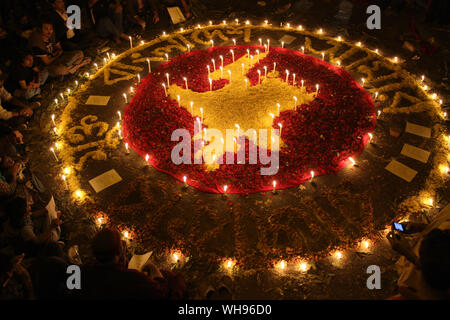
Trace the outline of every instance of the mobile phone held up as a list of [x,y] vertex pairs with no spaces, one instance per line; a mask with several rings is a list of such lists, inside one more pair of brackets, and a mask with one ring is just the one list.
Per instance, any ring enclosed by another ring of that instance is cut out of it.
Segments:
[[401,232],[405,232],[406,230],[405,226],[403,224],[396,222],[393,223],[394,230]]

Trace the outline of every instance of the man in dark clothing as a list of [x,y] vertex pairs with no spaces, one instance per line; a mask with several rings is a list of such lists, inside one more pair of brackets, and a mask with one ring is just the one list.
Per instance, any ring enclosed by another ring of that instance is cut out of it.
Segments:
[[[96,234],[92,243],[92,250],[96,260],[94,264],[83,267],[81,274],[82,275],[81,288],[81,298],[86,299],[166,299],[174,296],[170,289],[171,280],[163,276],[153,264],[147,264],[147,270],[149,270],[149,276],[142,272],[126,268],[124,243],[122,242],[120,233],[114,229],[103,229]],[[181,279],[182,285],[185,284]]]
[[89,14],[93,24],[95,25],[96,31],[100,37],[105,38],[113,38],[115,42],[119,43],[121,39],[128,40],[128,36],[124,33],[123,28],[123,8],[120,3],[110,0],[88,0],[88,6]]
[[33,57],[31,53],[26,53],[21,56],[20,63],[12,67],[10,74],[11,74],[6,85],[8,91],[13,93],[15,97],[22,98],[28,100],[41,93],[41,88],[45,83],[48,77],[48,71],[45,69],[41,71],[38,67],[34,65],[34,61]]
[[151,0],[127,0],[127,16],[128,20],[133,24],[141,26],[142,29],[145,30],[147,26],[153,21],[154,8]]
[[55,35],[56,42],[60,42],[63,48],[68,51],[79,50],[83,50],[91,46],[93,39],[93,34],[85,32],[83,34],[80,30],[67,28],[67,24],[68,16],[66,12],[65,0],[49,0],[53,8],[49,14],[49,19],[53,24]]

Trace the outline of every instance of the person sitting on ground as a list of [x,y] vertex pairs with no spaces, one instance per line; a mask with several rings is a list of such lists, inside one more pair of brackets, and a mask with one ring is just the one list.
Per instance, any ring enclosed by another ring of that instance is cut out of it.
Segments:
[[177,6],[184,10],[184,15],[187,20],[192,17],[191,11],[187,1],[185,0],[152,0],[152,5],[154,12],[153,21],[158,27],[163,28],[170,26],[172,23],[170,16],[167,10],[168,7],[173,7]]
[[7,85],[9,91],[14,93],[15,97],[22,98],[29,100],[36,96],[40,95],[41,91],[41,88],[45,83],[48,77],[48,71],[45,69],[41,71],[38,66],[34,66],[34,59],[31,53],[28,52],[21,55],[20,59],[20,63],[11,68],[11,76],[8,80]]
[[[34,109],[40,106],[40,104],[36,102],[32,103],[29,106],[11,95],[4,87],[5,80],[7,79],[7,75],[0,70],[0,119],[10,123],[13,127],[17,126],[26,122],[26,118],[33,116],[33,109]],[[8,107],[4,106],[7,102]],[[11,108],[11,111],[7,110]]]
[[145,30],[147,26],[151,24],[153,16],[153,4],[151,0],[127,0],[127,17],[131,24],[138,25],[144,30]]
[[125,256],[126,250],[126,245],[121,239],[120,232],[114,229],[106,228],[98,232],[94,237],[92,244],[92,251],[96,262],[82,267],[81,298],[88,299],[166,299],[171,297],[170,280],[164,277],[155,265],[148,263],[145,269],[149,275],[139,271],[131,269],[127,269]]
[[0,252],[0,300],[34,300],[34,291],[30,275],[25,267],[21,263],[24,255],[17,256],[13,256]]
[[80,50],[64,52],[61,46],[61,44],[56,42],[52,22],[48,21],[43,21],[40,28],[36,29],[30,37],[28,45],[34,56],[38,57],[43,65],[47,67],[50,77],[63,76],[69,74],[73,74],[82,67],[90,62],[90,58],[84,58],[84,53]]
[[52,220],[45,208],[31,213],[31,208],[23,198],[16,198],[6,204],[5,209],[8,216],[8,220],[3,225],[2,237],[3,241],[10,244],[10,250],[17,253],[24,252],[35,255],[39,247],[46,243],[58,241],[60,236],[60,227],[61,222],[58,218]]
[[[9,172],[11,176],[12,177],[8,180],[7,180],[3,173],[3,170],[0,170],[0,199],[3,201],[7,200],[11,200],[11,198],[14,194],[16,190],[17,184],[17,179],[20,168],[21,168],[20,163],[15,163],[12,167]],[[2,152],[4,151],[0,151],[0,165],[1,163],[2,165],[6,158],[6,155]]]
[[49,17],[53,24],[55,31],[55,41],[61,43],[64,50],[70,51],[73,50],[83,50],[88,48],[92,46],[93,38],[91,33],[87,32],[83,32],[74,28],[72,29],[67,27],[68,14],[67,16],[65,1],[63,0],[50,0],[50,3],[54,9],[50,11]]
[[90,16],[93,24],[95,25],[96,31],[100,37],[105,38],[112,38],[116,43],[120,43],[120,39],[128,40],[129,36],[124,33],[123,28],[123,8],[121,4],[115,1],[111,0],[88,0],[88,8],[90,12]]
[[36,257],[30,260],[28,269],[33,285],[35,297],[39,300],[48,300],[63,299],[69,297],[69,291],[66,284],[67,278],[67,268],[69,264],[65,257],[62,245],[56,242],[49,242],[41,247]]
[[391,298],[394,299],[450,299],[450,204],[429,224],[403,223],[406,234],[417,233],[417,237],[412,245],[398,232],[392,232],[388,234],[388,238],[394,250],[398,251],[402,256],[396,264],[399,274],[398,286],[400,294]]
[[[25,155],[25,150],[23,142],[23,137],[22,133],[18,130],[14,130],[10,128],[0,126],[0,147],[1,153],[6,155],[12,157],[22,158],[22,160],[27,160],[23,155]],[[2,161],[0,159],[0,164]]]

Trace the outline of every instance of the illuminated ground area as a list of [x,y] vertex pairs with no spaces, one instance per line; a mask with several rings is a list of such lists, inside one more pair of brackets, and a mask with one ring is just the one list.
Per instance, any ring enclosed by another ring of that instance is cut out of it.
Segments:
[[[367,65],[372,69],[377,67],[369,61],[354,64],[365,55],[355,56],[340,61],[357,80],[364,76],[369,80],[367,88],[372,94],[380,93],[377,109],[384,110],[373,133],[373,144],[368,144],[357,160],[357,166],[348,166],[335,175],[321,176],[296,188],[279,191],[275,196],[270,192],[252,194],[247,196],[210,194],[187,188],[170,177],[147,166],[142,158],[133,152],[128,156],[114,126],[118,120],[117,111],[123,110],[124,102],[122,94],[128,91],[135,74],[126,81],[115,82],[101,73],[81,95],[75,98],[80,101],[67,118],[62,117],[62,132],[78,125],[84,137],[79,139],[72,135],[67,145],[75,148],[74,154],[67,148],[68,155],[62,157],[72,162],[79,175],[69,177],[71,193],[55,190],[67,211],[64,221],[68,232],[68,243],[78,243],[86,253],[88,240],[96,229],[95,222],[99,211],[105,212],[103,221],[127,231],[132,238],[130,248],[138,253],[153,249],[155,258],[161,263],[179,270],[186,276],[194,297],[201,278],[210,278],[216,283],[225,272],[221,262],[231,258],[236,264],[231,271],[234,278],[233,290],[236,298],[357,298],[386,297],[393,293],[395,277],[392,267],[393,255],[382,239],[386,225],[399,215],[399,205],[425,188],[427,192],[411,203],[417,209],[431,210],[424,202],[432,197],[435,205],[443,205],[448,195],[444,180],[426,184],[436,165],[436,160],[443,162],[440,152],[440,140],[425,138],[403,132],[405,121],[431,127],[442,121],[432,108],[421,109],[417,100],[396,98],[394,92],[382,87],[400,82],[396,76],[370,83],[377,77],[382,77],[396,72],[380,66],[379,73],[370,77],[357,71],[357,67]],[[389,277],[384,292],[369,292],[365,287],[365,268],[371,264],[379,264]],[[87,181],[110,169],[115,169],[124,180],[98,194],[93,191]],[[330,50],[330,44],[316,39],[313,35],[295,34],[297,40],[287,47],[296,50],[305,45],[309,37],[316,52],[306,48],[306,53],[321,58],[320,52]],[[383,169],[394,158],[417,171],[417,175],[408,183]],[[430,159],[425,163],[400,155],[405,142],[433,152]],[[138,68],[129,73],[146,74],[146,57],[153,57],[154,47],[138,56],[125,57],[120,63]],[[274,45],[288,30],[252,30],[249,43],[256,45],[259,38],[270,39]],[[108,107],[87,106],[82,103],[92,94],[112,97]],[[40,153],[35,158],[43,160],[40,172],[51,172],[50,180],[59,175],[62,167],[47,167],[51,155]],[[245,34],[214,37],[215,46],[232,45],[233,36],[243,42]],[[96,115],[100,121],[91,132],[88,125],[98,119],[89,120],[84,126],[78,123],[87,115]],[[326,56],[328,61],[335,59],[353,47],[346,45]],[[93,202],[74,200],[72,194],[81,189]],[[170,255],[171,250],[179,250],[184,256],[176,267]],[[409,113],[386,112],[391,108],[408,108],[412,104],[416,111]],[[287,261],[283,276],[275,268],[282,260]],[[299,270],[301,261],[306,261],[309,270],[306,274]],[[383,53],[387,50],[389,44],[379,41],[377,45]],[[390,136],[390,128],[404,133],[398,138]],[[98,144],[98,130],[104,130],[105,141]],[[207,34],[200,34],[204,48],[208,47]],[[413,88],[406,88],[405,93],[412,97],[417,91]],[[48,139],[49,124],[45,123],[43,135]],[[171,57],[181,53],[170,49]],[[158,61],[152,61],[152,68],[156,68]],[[81,161],[86,151],[92,153]],[[143,58],[141,65],[132,62]],[[338,33],[325,29],[334,36]],[[401,67],[409,69],[405,62]],[[164,61],[163,53],[158,60]],[[53,138],[48,143],[55,143]]]

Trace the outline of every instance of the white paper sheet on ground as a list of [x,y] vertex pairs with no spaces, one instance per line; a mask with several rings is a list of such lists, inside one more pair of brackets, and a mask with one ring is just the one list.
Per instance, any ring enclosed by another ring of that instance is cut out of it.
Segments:
[[54,197],[52,196],[49,202],[46,207],[45,207],[48,212],[51,221],[52,220],[57,219],[57,214],[55,200],[54,202]]
[[183,14],[178,6],[174,7],[168,7],[167,9],[173,23],[173,24],[177,24],[186,21],[186,20]]
[[413,134],[427,138],[430,138],[431,136],[431,128],[407,122],[405,132]]
[[297,38],[290,35],[284,35],[279,41],[280,43],[283,42],[288,45],[292,43],[292,42]]
[[106,172],[90,180],[89,179],[89,183],[95,191],[97,193],[98,193],[107,188],[121,181],[122,179],[117,172],[113,169],[111,170]]
[[401,163],[395,160],[392,160],[385,168],[385,169],[403,179],[408,182],[411,182],[418,172]]
[[142,268],[149,259],[152,254],[152,251],[151,251],[141,255],[133,255],[129,262],[128,267],[128,269],[134,269],[140,271],[142,271]]
[[89,96],[88,100],[86,101],[86,105],[93,105],[106,106],[108,103],[110,99],[110,96]]
[[414,146],[407,144],[405,144],[402,149],[401,154],[406,156],[424,163],[427,163],[428,159],[430,155],[430,152]]

